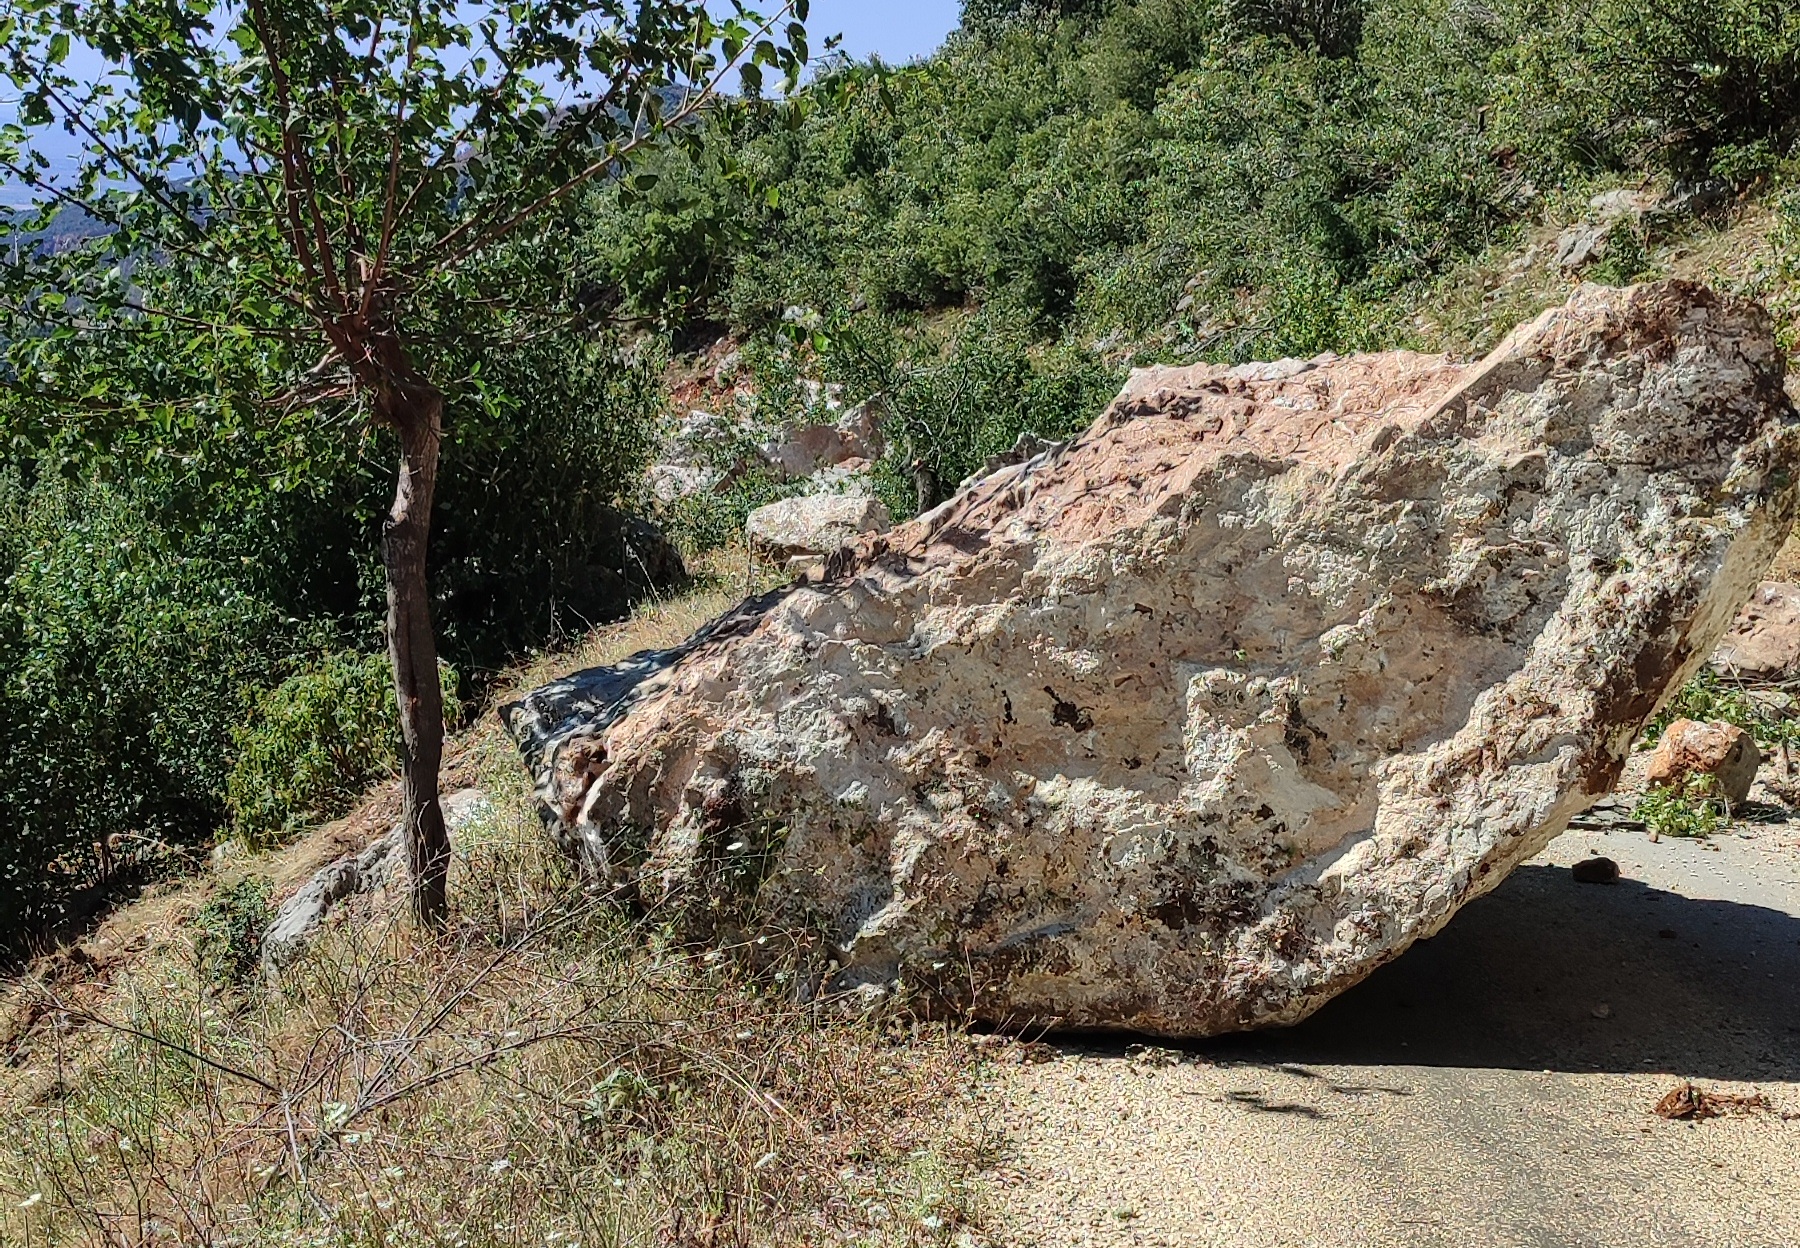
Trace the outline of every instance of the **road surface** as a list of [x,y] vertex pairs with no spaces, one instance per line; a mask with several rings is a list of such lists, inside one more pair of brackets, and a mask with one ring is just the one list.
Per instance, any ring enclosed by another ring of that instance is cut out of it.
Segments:
[[[1570,832],[1447,927],[1297,1028],[1169,1050],[1117,1043],[1057,1043],[1054,1061],[999,1067],[997,1089],[1006,1140],[994,1187],[993,1233],[1006,1246],[1149,1245],[1256,1248],[1793,1248],[1800,1243],[1800,823],[1739,826],[1712,841],[1651,841],[1640,831]],[[1664,1121],[1651,1107],[1685,1079],[1716,1091],[1764,1094],[1772,1111],[1692,1123]],[[1567,865],[1596,853],[1616,859],[1626,878],[1613,887],[1574,883]]]

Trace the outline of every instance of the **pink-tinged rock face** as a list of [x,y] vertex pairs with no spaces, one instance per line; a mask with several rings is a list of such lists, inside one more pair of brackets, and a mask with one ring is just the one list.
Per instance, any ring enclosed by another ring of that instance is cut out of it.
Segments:
[[1800,673],[1800,585],[1781,582],[1765,582],[1759,586],[1711,658],[1710,666],[1723,675],[1758,680],[1785,680]]
[[1002,1026],[1061,1024],[1199,1035],[1298,1019],[1445,921],[1544,845],[1612,783],[1641,724],[1707,655],[1767,567],[1794,519],[1797,436],[1767,315],[1690,284],[1584,289],[1473,365],[1408,353],[1140,372],[1094,428],[1065,448],[987,477],[929,515],[833,555],[823,576],[743,606],[677,650],[557,683],[508,710],[556,832],[591,871],[653,900],[735,883],[753,894],[757,922],[808,928],[828,938],[831,988],[913,984],[921,998]]
[[[1734,807],[1747,799],[1761,762],[1761,754],[1750,733],[1730,723],[1704,723],[1678,718],[1664,729],[1651,758],[1645,778],[1647,784],[1687,794],[1717,798]],[[1710,781],[1709,791],[1696,793],[1695,782],[1703,778]]]

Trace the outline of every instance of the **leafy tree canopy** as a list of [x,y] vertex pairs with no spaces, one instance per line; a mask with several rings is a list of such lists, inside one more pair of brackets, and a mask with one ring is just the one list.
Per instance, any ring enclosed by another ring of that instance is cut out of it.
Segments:
[[[0,171],[37,194],[40,208],[7,221],[0,298],[13,348],[6,383],[22,397],[11,438],[44,441],[138,439],[153,453],[181,445],[190,427],[263,429],[270,414],[303,416],[293,435],[300,469],[315,446],[313,426],[335,443],[345,415],[393,435],[400,451],[394,502],[382,527],[388,640],[402,722],[405,817],[411,840],[415,910],[429,922],[442,918],[449,852],[436,788],[444,728],[426,558],[446,412],[446,368],[474,320],[488,329],[497,314],[526,336],[594,315],[591,301],[547,306],[541,281],[560,215],[584,186],[611,179],[634,195],[646,181],[625,182],[633,156],[668,142],[693,142],[700,112],[732,72],[753,96],[770,70],[796,88],[806,58],[806,0],[789,0],[770,18],[697,0],[601,0],[597,3],[338,0],[102,0],[88,5],[16,0],[0,9],[0,72],[21,95],[17,120],[0,129]],[[225,367],[283,378],[277,395],[224,384],[193,394],[169,393],[168,376],[128,352],[115,369],[108,338],[122,332],[160,335]],[[59,250],[36,245],[35,236],[63,209],[84,211],[110,231],[85,245]],[[213,299],[199,308],[160,301],[168,282],[146,268],[191,274]],[[59,127],[84,150],[73,174],[60,177],[42,139]],[[77,387],[64,367],[71,342],[93,345]],[[105,62],[97,76],[77,70],[74,54],[87,49]]]

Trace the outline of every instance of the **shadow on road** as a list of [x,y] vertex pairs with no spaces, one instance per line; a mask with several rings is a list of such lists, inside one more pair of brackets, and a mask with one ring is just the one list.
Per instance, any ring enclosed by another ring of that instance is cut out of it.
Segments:
[[1454,1066],[1573,1071],[1666,1071],[1719,1080],[1800,1080],[1800,918],[1770,908],[1688,898],[1630,881],[1611,886],[1579,885],[1563,867],[1533,866],[1520,869],[1495,892],[1467,906],[1437,938],[1423,942],[1297,1027],[1207,1042],[1196,1049],[1215,1059],[1277,1063]]
[[[1179,1046],[1209,1059],[1266,1065],[1313,1078],[1314,1065],[1425,1066],[1592,1072],[1664,1072],[1722,1081],[1800,1081],[1800,917],[1756,905],[1694,899],[1630,880],[1607,886],[1577,884],[1564,867],[1537,865],[1519,869],[1493,893],[1470,904],[1435,938],[1422,942],[1296,1027],[1228,1037]],[[1094,1055],[1126,1055],[1133,1046],[1122,1040],[1070,1035],[1063,1043]]]

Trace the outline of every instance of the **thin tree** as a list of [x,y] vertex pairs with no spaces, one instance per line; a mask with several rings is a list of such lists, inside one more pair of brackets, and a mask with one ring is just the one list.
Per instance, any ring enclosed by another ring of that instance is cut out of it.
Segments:
[[[387,592],[386,633],[403,733],[402,783],[414,913],[428,925],[445,920],[450,848],[438,795],[444,716],[427,578],[427,555],[445,412],[444,383],[423,367],[417,325],[461,299],[530,301],[536,292],[472,289],[478,275],[521,271],[486,262],[568,208],[584,185],[630,175],[631,160],[657,143],[691,139],[695,116],[735,73],[748,94],[760,93],[765,68],[795,84],[806,59],[806,0],[790,0],[767,19],[733,1],[677,0],[473,4],[458,0],[105,0],[83,4],[14,0],[0,5],[0,71],[17,92],[13,119],[0,125],[0,176],[36,204],[5,222],[6,296],[29,303],[47,333],[78,333],[159,321],[205,334],[316,342],[317,359],[277,400],[285,411],[348,404],[398,445],[398,480],[380,540]],[[176,265],[230,277],[230,313],[208,320],[146,302],[141,266]],[[41,241],[60,213],[86,213],[104,233],[103,243],[62,254]],[[67,401],[130,408],[130,398],[88,392]],[[7,381],[52,396],[58,378],[25,376]],[[57,154],[73,146],[81,154],[66,168]]]

